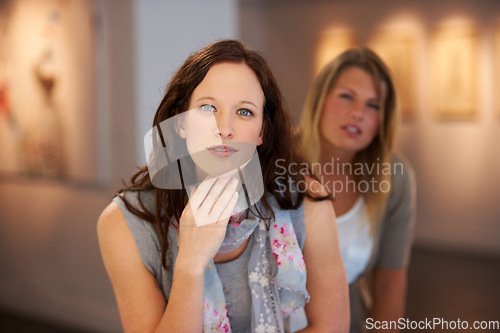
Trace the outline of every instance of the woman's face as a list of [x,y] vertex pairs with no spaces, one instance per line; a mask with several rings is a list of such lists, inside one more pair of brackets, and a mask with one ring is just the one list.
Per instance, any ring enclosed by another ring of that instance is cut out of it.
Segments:
[[185,138],[188,151],[194,162],[206,173],[210,176],[218,176],[243,166],[251,159],[257,146],[262,144],[262,133],[264,94],[255,73],[244,63],[219,63],[212,66],[203,80],[194,90],[189,100],[189,109],[179,127],[180,137]]
[[[349,67],[342,72],[326,97],[322,112],[320,119],[320,132],[322,140],[326,141],[336,149],[340,151],[351,153],[355,153],[367,147],[373,140],[377,134],[380,118],[380,106],[373,77],[365,71],[357,67]],[[382,91],[385,100],[386,86],[383,82]]]

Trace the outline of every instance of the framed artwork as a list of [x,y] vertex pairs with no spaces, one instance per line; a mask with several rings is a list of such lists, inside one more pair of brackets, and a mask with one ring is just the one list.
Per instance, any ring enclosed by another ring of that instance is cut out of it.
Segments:
[[378,54],[390,69],[398,98],[399,104],[403,119],[408,119],[415,115],[416,101],[417,71],[416,61],[417,53],[417,38],[415,34],[410,31],[391,29],[386,29],[378,31],[367,45]]
[[494,40],[493,60],[494,72],[494,94],[495,102],[494,100],[495,109],[499,118],[500,118],[500,93],[498,93],[500,90],[500,21],[495,23],[493,36]]
[[474,26],[465,22],[458,24],[452,24],[440,27],[433,33],[431,42],[430,76],[432,91],[433,108],[438,119],[472,119],[476,115],[478,107],[477,103],[479,82],[478,77],[479,70],[478,57],[478,35]]
[[97,147],[98,143],[95,131],[97,119],[95,103],[95,49],[91,2],[80,0],[65,1],[51,0],[30,1],[26,0],[4,0],[0,6],[0,171],[3,179],[21,175],[33,178],[43,178],[81,182],[95,182],[98,177]]
[[350,48],[354,47],[356,44],[356,40],[351,29],[344,27],[334,27],[322,32],[317,40],[315,51],[314,64],[314,74],[315,76],[321,71],[323,67],[340,54]]

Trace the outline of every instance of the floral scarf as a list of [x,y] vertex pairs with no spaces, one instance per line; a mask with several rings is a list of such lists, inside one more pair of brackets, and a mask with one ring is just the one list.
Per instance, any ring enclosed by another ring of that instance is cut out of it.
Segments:
[[[263,219],[255,218],[244,219],[240,224],[229,224],[225,238],[219,252],[224,253],[232,251],[253,235],[254,240],[249,259],[248,270],[249,281],[252,298],[252,308],[251,331],[261,333],[284,332],[283,318],[287,317],[294,311],[309,301],[309,295],[306,289],[306,269],[303,256],[296,237],[289,213],[285,210],[275,210],[275,219],[271,220],[269,232]],[[204,309],[203,332],[231,332],[226,303],[221,282],[213,261],[207,267],[205,275]],[[170,244],[177,244],[177,235],[174,228],[169,228],[169,238]],[[172,255],[175,263],[178,250],[176,246],[171,246]]]

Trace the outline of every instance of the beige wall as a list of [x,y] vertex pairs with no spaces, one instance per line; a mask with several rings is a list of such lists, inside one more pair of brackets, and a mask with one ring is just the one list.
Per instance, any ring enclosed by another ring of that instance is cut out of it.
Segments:
[[[410,161],[415,169],[418,183],[418,215],[416,241],[421,244],[486,253],[500,254],[500,148],[500,117],[493,104],[499,84],[494,89],[492,39],[492,28],[495,21],[500,19],[500,2],[484,0],[480,1],[405,1],[395,0],[373,1],[368,0],[346,1],[270,1],[242,0],[240,10],[241,34],[248,44],[262,51],[271,63],[294,118],[299,118],[307,89],[313,76],[314,47],[319,34],[333,26],[342,25],[351,28],[357,37],[360,45],[366,43],[377,28],[401,17],[409,18],[418,28],[418,50],[415,56],[417,67],[415,117],[402,123],[397,146]],[[432,73],[429,58],[429,37],[435,27],[445,19],[458,16],[468,19],[478,28],[480,60],[477,65],[480,80],[479,99],[477,106],[478,117],[468,121],[440,121],[435,118],[430,100],[431,93]]]
[[[87,114],[94,123],[86,135],[95,148],[94,165],[100,171],[88,180],[82,179],[62,181],[21,177],[2,178],[0,186],[0,307],[45,320],[59,322],[66,325],[73,325],[96,332],[120,331],[119,318],[110,284],[101,261],[96,235],[96,221],[101,211],[110,201],[122,178],[128,178],[135,166],[136,156],[129,151],[135,151],[134,116],[134,96],[133,89],[131,1],[114,0],[99,3],[80,1],[79,4],[94,12],[94,47],[96,67],[89,69],[96,78],[91,91],[81,90],[78,99],[97,96],[86,101],[79,117],[85,119]],[[37,2],[43,13],[51,6],[50,2]],[[72,153],[82,153],[76,145]],[[30,2],[25,0],[24,5],[29,8]]]
[[[91,181],[73,180],[63,181],[12,176],[0,178],[0,307],[29,316],[74,326],[94,332],[122,332],[112,289],[101,261],[96,234],[96,223],[100,213],[111,200],[114,192],[119,188],[122,179],[128,180],[143,157],[143,137],[151,123],[154,111],[172,74],[191,52],[217,39],[237,37],[236,3],[231,0],[218,1],[217,5],[201,0],[184,1],[142,0],[83,0],[62,3],[70,5],[80,4],[93,11],[95,68],[90,70],[96,78],[92,91],[82,91],[80,98],[95,94],[95,102],[87,100],[80,116],[87,122],[89,113],[98,117],[87,134],[94,144],[98,175]],[[55,0],[21,0],[24,6],[37,5],[46,8],[60,3]]]

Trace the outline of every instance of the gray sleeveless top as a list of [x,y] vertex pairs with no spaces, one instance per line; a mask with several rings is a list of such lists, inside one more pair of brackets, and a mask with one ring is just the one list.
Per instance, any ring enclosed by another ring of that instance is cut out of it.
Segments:
[[[248,279],[247,268],[253,244],[253,237],[251,236],[250,241],[243,254],[234,260],[221,264],[216,264],[217,272],[222,283],[232,332],[237,333],[245,333],[250,332],[251,318],[251,293]],[[169,269],[165,270],[161,263],[161,243],[154,226],[138,217],[129,211],[121,198],[117,196],[113,199],[118,205],[132,234],[144,265],[154,276],[167,302],[168,300],[173,280],[173,271]],[[304,202],[298,209],[289,211],[291,219],[300,248],[303,249],[306,234],[305,231]],[[140,197],[148,211],[154,212],[154,191],[149,192],[141,192]],[[128,201],[135,207],[140,208],[137,192],[126,192],[125,195]],[[173,258],[166,256],[167,267],[172,267]],[[273,197],[269,196],[268,199],[274,208],[277,204]],[[169,244],[169,246],[176,246],[176,244]]]

